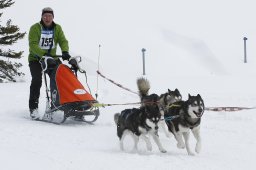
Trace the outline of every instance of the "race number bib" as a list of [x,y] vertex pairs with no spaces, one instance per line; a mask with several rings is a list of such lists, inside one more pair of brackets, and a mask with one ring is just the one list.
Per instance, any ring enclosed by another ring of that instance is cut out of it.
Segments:
[[41,35],[41,36],[40,40],[39,45],[41,49],[47,49],[47,50],[51,48],[55,48],[55,45],[53,37],[53,32],[54,34],[53,30],[42,30]]

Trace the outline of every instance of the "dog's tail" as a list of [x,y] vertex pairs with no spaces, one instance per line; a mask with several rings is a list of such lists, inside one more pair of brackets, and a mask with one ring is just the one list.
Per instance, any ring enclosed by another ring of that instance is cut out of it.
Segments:
[[137,81],[137,85],[139,92],[139,96],[140,94],[141,99],[149,94],[148,93],[148,92],[150,88],[150,84],[148,80],[146,78],[142,77],[140,78],[138,78]]
[[117,126],[119,118],[120,117],[120,113],[115,113],[114,116],[114,120]]

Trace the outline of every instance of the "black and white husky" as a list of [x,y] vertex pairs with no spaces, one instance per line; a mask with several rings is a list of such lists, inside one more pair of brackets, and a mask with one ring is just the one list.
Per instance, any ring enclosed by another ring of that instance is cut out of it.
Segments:
[[170,133],[168,131],[166,127],[166,124],[164,120],[164,114],[170,105],[178,101],[180,101],[182,100],[182,96],[177,88],[173,91],[169,89],[168,90],[166,93],[160,95],[158,103],[159,105],[160,110],[162,117],[161,122],[160,120],[159,125],[163,130],[167,137],[170,137]]
[[[177,141],[177,147],[182,149],[186,147],[187,152],[190,156],[195,154],[191,151],[189,144],[189,135],[191,130],[197,142],[196,145],[195,150],[198,154],[201,150],[201,145],[200,126],[201,118],[204,112],[204,102],[200,95],[195,96],[191,96],[189,93],[188,100],[186,101],[179,101],[174,103],[170,105],[164,116],[164,118],[170,132],[174,134],[175,138]],[[184,142],[182,137],[184,137],[185,143]]]
[[173,91],[172,92],[169,88],[168,91],[165,93],[161,94],[159,98],[159,102],[160,110],[164,112],[169,105],[175,102],[180,101],[182,100],[182,96],[177,88]]
[[159,139],[158,132],[158,125],[161,115],[158,104],[159,96],[155,94],[148,95],[148,91],[150,87],[149,83],[145,78],[141,78],[137,80],[137,84],[142,104],[140,108],[126,109],[121,112],[114,115],[114,119],[117,126],[117,135],[120,140],[120,146],[121,150],[124,150],[123,143],[125,136],[128,134],[132,136],[134,140],[134,146],[133,150],[138,150],[137,146],[140,138],[144,139],[146,143],[147,149],[151,151],[152,149],[152,145],[148,136],[148,134],[152,136],[160,151],[165,153],[166,151],[162,146]]

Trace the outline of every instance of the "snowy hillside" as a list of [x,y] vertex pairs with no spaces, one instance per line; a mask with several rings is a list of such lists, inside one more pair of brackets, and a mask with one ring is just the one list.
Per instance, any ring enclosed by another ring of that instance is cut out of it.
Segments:
[[[88,73],[88,81],[93,95],[98,91],[100,102],[106,104],[138,102],[140,97],[130,92],[122,89],[98,76],[98,89],[96,72],[99,52],[98,44],[101,44],[100,55],[100,70],[103,74],[133,91],[137,91],[136,79],[142,75],[141,49],[146,47],[146,76],[151,84],[150,92],[160,94],[166,92],[168,88],[172,90],[178,87],[185,101],[189,93],[193,95],[200,94],[204,100],[206,107],[232,106],[243,107],[256,107],[255,59],[256,51],[254,47],[256,43],[256,26],[250,16],[255,16],[255,2],[248,0],[234,2],[230,0],[207,2],[202,0],[186,1],[161,0],[157,1],[149,0],[133,0],[122,2],[118,0],[105,1],[101,0],[76,2],[72,1],[37,1],[28,0],[16,2],[15,6],[8,9],[3,14],[6,18],[11,17],[14,23],[20,26],[21,30],[28,32],[30,25],[40,20],[41,11],[42,7],[51,6],[55,11],[55,21],[61,24],[70,42],[70,47],[72,55],[81,55],[83,59],[82,65]],[[26,73],[25,82],[0,84],[0,155],[1,169],[6,170],[29,169],[46,170],[134,170],[155,169],[196,170],[255,170],[256,138],[255,134],[256,128],[255,109],[232,112],[217,112],[205,111],[202,120],[201,128],[202,142],[202,152],[193,156],[188,156],[185,149],[177,149],[174,137],[167,138],[161,130],[159,133],[160,139],[167,153],[160,153],[153,141],[153,152],[146,151],[145,143],[139,142],[139,153],[131,153],[131,138],[125,140],[126,153],[120,151],[113,115],[126,108],[137,107],[137,105],[108,106],[100,109],[101,115],[94,125],[68,120],[63,125],[58,125],[31,120],[28,111],[28,103],[30,80],[30,75],[27,63],[28,45],[27,38],[14,46],[19,50],[24,50],[24,57],[21,62],[25,64],[22,70]],[[248,36],[248,64],[243,63],[243,36]],[[44,113],[45,105],[45,88],[41,88],[40,113]],[[191,135],[191,148],[195,146],[195,138]],[[81,82],[86,85],[85,76],[79,75]]]

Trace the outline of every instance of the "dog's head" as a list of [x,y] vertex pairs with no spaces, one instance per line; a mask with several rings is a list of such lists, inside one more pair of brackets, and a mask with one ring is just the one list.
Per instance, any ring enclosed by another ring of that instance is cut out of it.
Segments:
[[166,100],[167,105],[171,104],[175,102],[180,101],[182,100],[182,96],[177,88],[173,91],[172,92],[169,88],[168,91],[165,101]]
[[157,131],[158,127],[157,125],[161,117],[160,109],[159,108],[158,104],[159,96],[156,94],[152,94],[144,97],[143,96],[142,105],[143,110],[144,108],[146,119],[147,125],[151,127],[152,128],[154,127]]
[[205,107],[204,106],[204,102],[200,95],[199,94],[196,96],[191,96],[190,93],[187,101],[188,103],[188,114],[189,114],[191,118],[198,118],[202,117],[202,116],[204,112]]
[[181,101],[182,99],[182,97],[178,89],[177,88],[173,91],[169,89],[168,88],[168,92],[165,93],[160,96],[159,101],[160,105],[164,106],[165,107],[178,101]]

